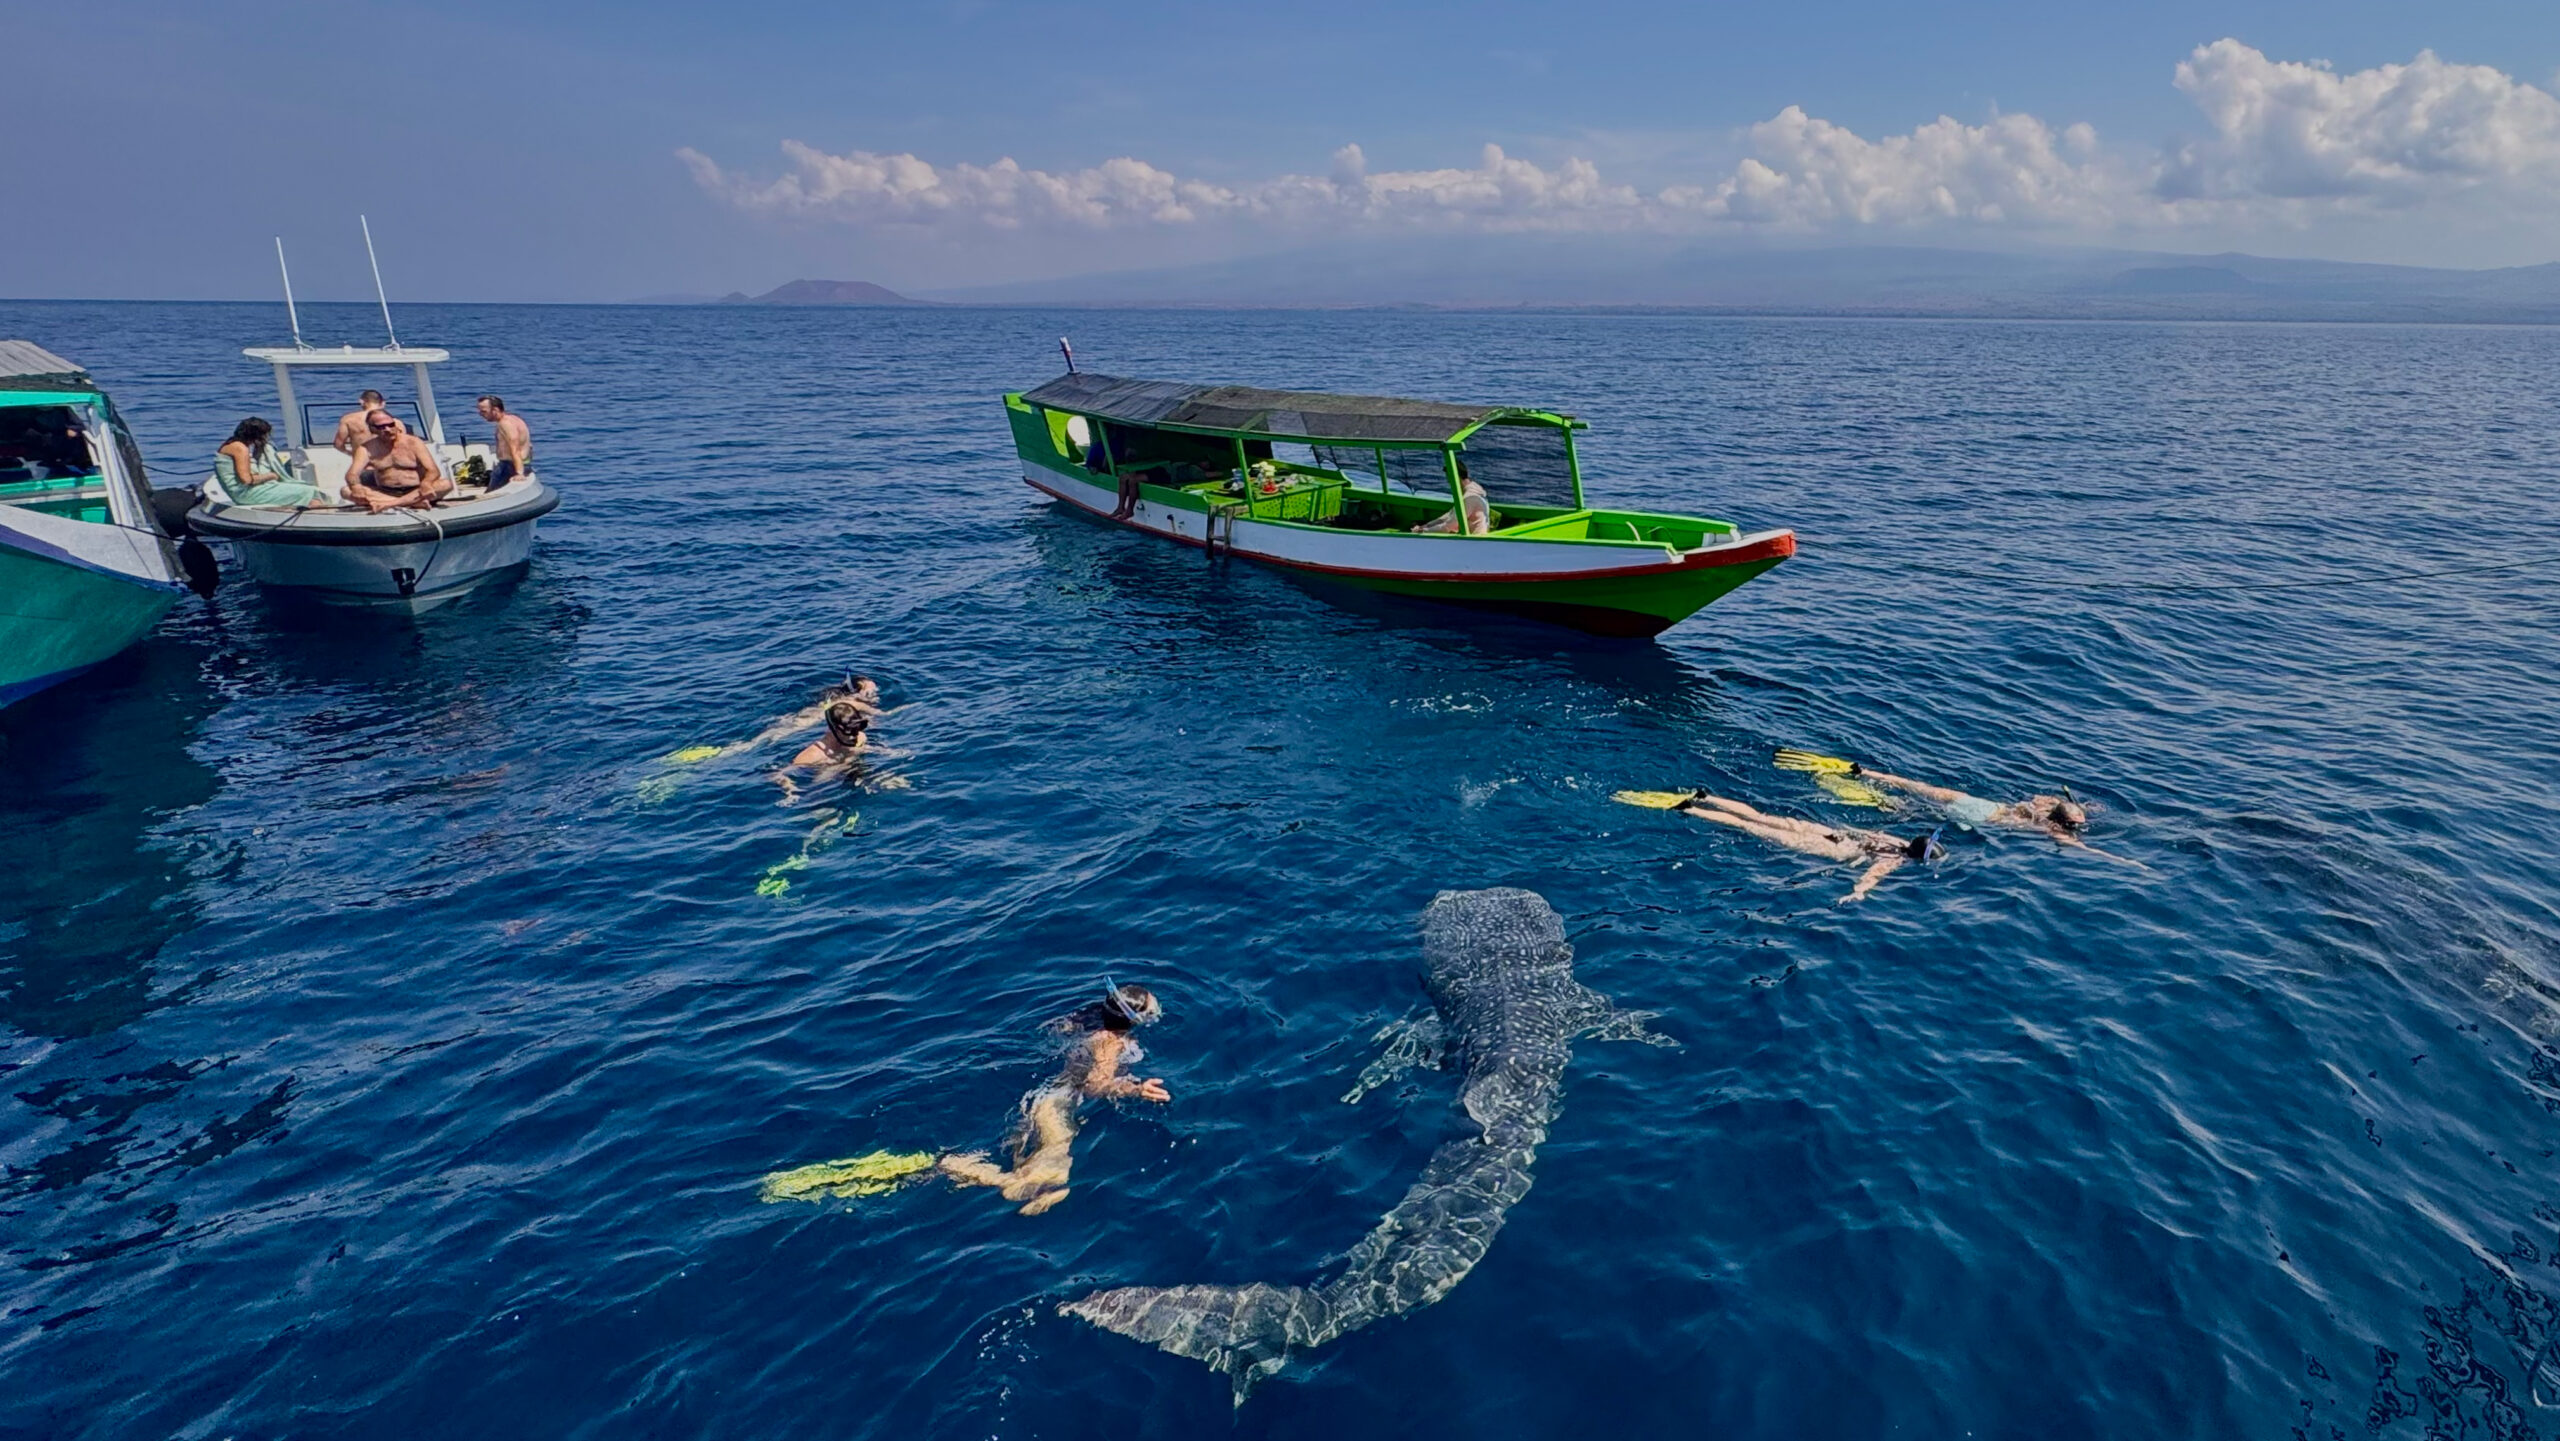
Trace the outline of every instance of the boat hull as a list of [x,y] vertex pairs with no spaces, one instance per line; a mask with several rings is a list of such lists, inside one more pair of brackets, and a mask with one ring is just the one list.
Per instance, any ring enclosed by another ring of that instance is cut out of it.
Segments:
[[479,586],[521,570],[529,563],[536,523],[530,520],[517,525],[445,541],[357,547],[302,546],[243,540],[230,542],[242,567],[252,580],[291,599],[331,607],[421,613],[455,600]]
[[1353,531],[1235,519],[1143,499],[1128,518],[1115,517],[1116,488],[1095,483],[1089,472],[1068,472],[1025,457],[1022,476],[1031,487],[1086,513],[1180,542],[1254,560],[1326,582],[1519,615],[1601,635],[1635,637],[1655,635],[1786,559],[1794,551],[1793,533],[1774,530],[1688,550],[1659,546]]
[[0,526],[0,705],[5,705],[73,677],[109,659],[143,638],[183,593],[176,585],[89,564],[27,544],[19,534]]
[[380,518],[341,511],[296,512],[204,505],[190,513],[189,524],[197,533],[228,541],[246,574],[279,599],[333,608],[417,614],[442,606],[489,582],[522,572],[530,560],[539,518],[557,506],[557,494],[544,489],[513,498],[503,511],[392,512]]

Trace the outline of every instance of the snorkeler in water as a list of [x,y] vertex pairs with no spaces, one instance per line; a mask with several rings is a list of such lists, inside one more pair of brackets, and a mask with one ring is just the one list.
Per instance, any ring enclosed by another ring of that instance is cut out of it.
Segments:
[[683,748],[663,758],[666,762],[679,765],[691,765],[765,747],[821,724],[829,707],[849,702],[861,710],[867,722],[884,714],[878,684],[869,676],[847,674],[842,681],[822,688],[812,704],[777,718],[757,734],[745,740],[722,745],[699,745]]
[[2004,804],[1948,788],[1870,769],[1847,759],[1780,748],[1774,759],[1776,767],[1822,775],[1845,775],[1870,786],[1899,791],[1928,802],[1965,827],[2040,832],[2061,846],[2072,847],[2127,864],[2142,864],[2089,845],[2082,835],[2089,822],[2089,810],[2063,787],[2060,795],[2034,795],[2024,800]]
[[1123,1072],[1143,1060],[1143,1050],[1131,1032],[1162,1017],[1162,1003],[1143,985],[1107,985],[1102,998],[1048,1024],[1049,1029],[1076,1037],[1059,1075],[1023,1098],[1021,1116],[1008,1143],[1012,1168],[998,1168],[982,1153],[951,1153],[938,1158],[937,1169],[961,1184],[994,1187],[1025,1216],[1043,1214],[1068,1196],[1072,1144],[1078,1132],[1077,1109],[1084,1100],[1135,1098],[1164,1104],[1171,1098],[1161,1078],[1138,1080]]
[[740,744],[745,747],[756,747],[786,738],[820,723],[831,708],[840,703],[850,703],[862,712],[866,722],[883,714],[878,683],[870,676],[849,674],[840,682],[823,688],[812,705],[779,718],[756,736]]
[[798,789],[792,778],[794,771],[807,770],[816,783],[850,777],[869,745],[868,732],[870,714],[855,700],[848,698],[832,702],[823,712],[824,731],[820,737],[797,753],[791,762],[774,773],[774,779],[784,792],[784,805],[797,799]]
[[1682,813],[1737,829],[1786,848],[1848,864],[1864,863],[1866,867],[1842,903],[1862,900],[1880,881],[1910,860],[1935,861],[1945,853],[1936,831],[1907,839],[1887,833],[1853,828],[1828,826],[1813,821],[1769,815],[1741,802],[1698,791],[1677,807]]

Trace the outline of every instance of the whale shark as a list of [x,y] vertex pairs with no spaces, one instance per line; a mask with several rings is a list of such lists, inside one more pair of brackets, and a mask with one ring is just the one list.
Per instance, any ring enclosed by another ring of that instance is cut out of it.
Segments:
[[1576,979],[1561,920],[1543,897],[1525,889],[1440,892],[1422,916],[1424,985],[1431,1009],[1378,1032],[1386,1047],[1342,1100],[1352,1102],[1418,1064],[1457,1070],[1468,1129],[1439,1146],[1405,1196],[1345,1255],[1341,1271],[1320,1284],[1130,1286],[1103,1290],[1060,1306],[1062,1313],[1196,1360],[1231,1376],[1237,1406],[1258,1381],[1278,1373],[1293,1356],[1378,1321],[1430,1305],[1454,1288],[1485,1257],[1509,1212],[1530,1190],[1535,1155],[1555,1114],[1573,1040],[1583,1036],[1673,1044],[1643,1026],[1656,1013],[1621,1010]]

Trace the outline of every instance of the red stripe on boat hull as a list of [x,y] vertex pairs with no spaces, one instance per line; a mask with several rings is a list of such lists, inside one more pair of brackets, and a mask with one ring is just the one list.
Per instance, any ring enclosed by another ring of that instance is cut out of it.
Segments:
[[[1613,579],[1659,575],[1786,559],[1796,553],[1793,532],[1781,531],[1753,543],[1684,555],[1677,561],[1593,570],[1517,572],[1442,572],[1338,566],[1252,551],[1232,552],[1260,563],[1323,574],[1432,582],[1501,584]],[[1202,540],[1137,524],[1026,476],[1025,483],[1054,498],[1131,530],[1198,548],[1206,548]]]

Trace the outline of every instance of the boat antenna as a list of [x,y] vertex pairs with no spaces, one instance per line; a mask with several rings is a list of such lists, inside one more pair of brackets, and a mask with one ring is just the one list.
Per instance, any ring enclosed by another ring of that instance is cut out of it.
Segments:
[[1059,343],[1069,374],[1078,373],[1072,348],[1067,338],[1061,336]]
[[308,349],[299,330],[298,317],[290,285],[290,277],[280,236],[274,239],[283,283],[284,294],[296,349]]
[[370,236],[369,220],[360,213],[360,223],[362,227],[377,294],[389,341],[389,348],[396,351],[401,348],[393,328],[373,243]]

